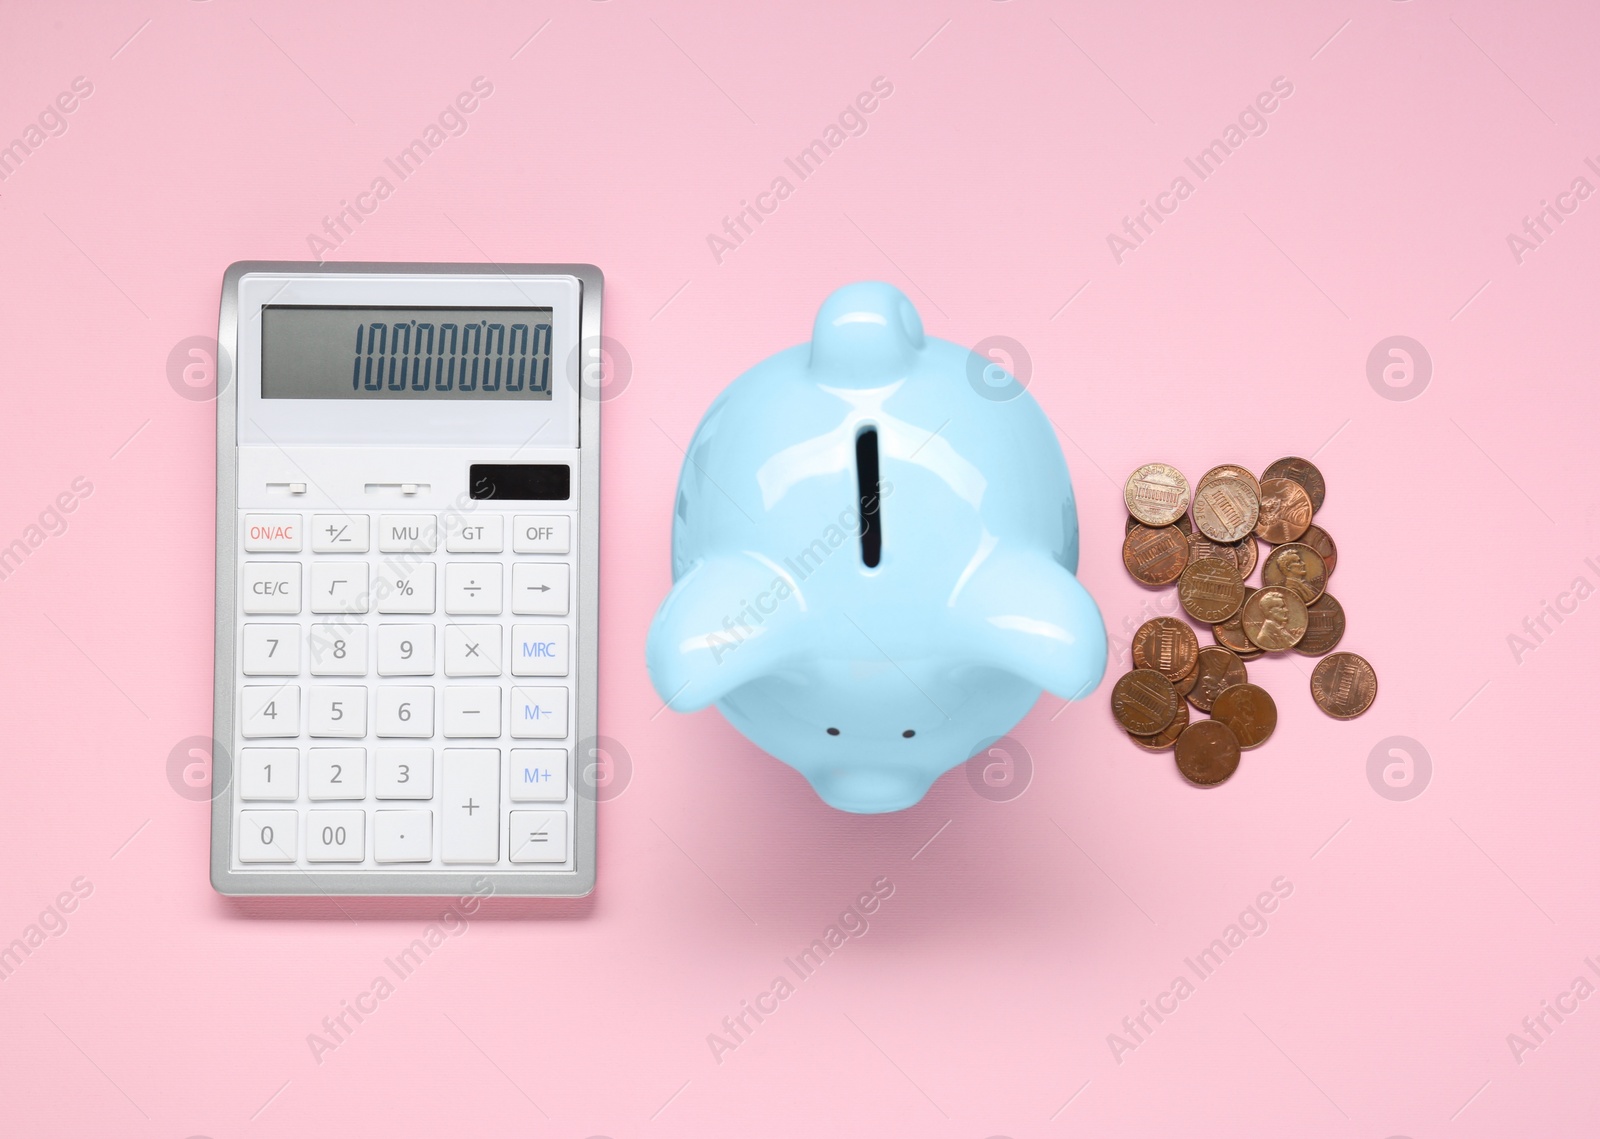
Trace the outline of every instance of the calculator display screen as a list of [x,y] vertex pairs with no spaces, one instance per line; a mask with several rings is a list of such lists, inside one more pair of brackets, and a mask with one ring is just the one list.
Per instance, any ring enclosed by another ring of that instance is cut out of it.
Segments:
[[551,399],[552,308],[429,308],[267,305],[262,308],[262,398],[370,400],[438,399],[547,401]]

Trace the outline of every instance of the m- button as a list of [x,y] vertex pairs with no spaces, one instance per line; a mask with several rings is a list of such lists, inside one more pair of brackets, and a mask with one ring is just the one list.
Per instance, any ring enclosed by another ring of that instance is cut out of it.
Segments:
[[514,542],[514,552],[522,554],[567,554],[570,549],[571,516],[533,516],[524,515],[515,517]]

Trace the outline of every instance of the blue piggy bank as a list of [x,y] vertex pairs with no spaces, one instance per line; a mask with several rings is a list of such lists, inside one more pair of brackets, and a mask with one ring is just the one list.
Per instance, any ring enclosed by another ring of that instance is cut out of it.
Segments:
[[1070,477],[1052,427],[1034,399],[1005,371],[956,344],[926,337],[918,313],[903,292],[873,281],[841,287],[821,305],[811,341],[771,356],[734,381],[708,409],[690,445],[678,485],[672,544],[674,585],[648,631],[647,661],[655,688],[669,707],[686,713],[712,704],[755,745],[798,770],[827,804],[852,813],[888,812],[916,804],[938,776],[989,746],[1024,717],[1044,689],[1064,699],[1081,699],[1099,683],[1107,661],[1106,633],[1097,605],[1076,578],[1079,531]]

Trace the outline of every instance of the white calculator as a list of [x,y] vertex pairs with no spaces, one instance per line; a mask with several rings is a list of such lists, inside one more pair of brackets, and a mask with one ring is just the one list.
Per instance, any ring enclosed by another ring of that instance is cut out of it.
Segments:
[[242,262],[229,267],[222,294],[218,360],[216,654],[211,879],[223,895],[457,895],[471,892],[529,896],[579,896],[591,892],[595,875],[595,799],[587,763],[596,739],[600,400],[590,381],[599,358],[602,274],[589,265],[341,264]]

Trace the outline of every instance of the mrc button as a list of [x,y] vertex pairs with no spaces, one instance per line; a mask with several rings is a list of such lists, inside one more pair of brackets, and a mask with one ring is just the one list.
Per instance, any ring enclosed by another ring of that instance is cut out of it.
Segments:
[[515,553],[532,554],[567,554],[570,549],[571,517],[563,515],[517,515],[514,522],[513,548]]

